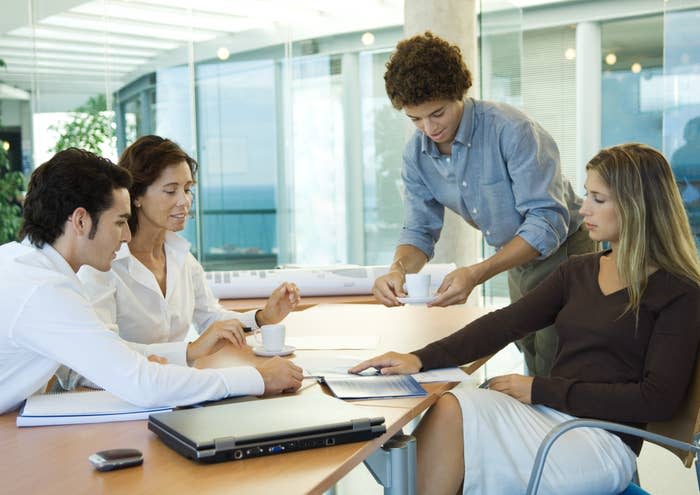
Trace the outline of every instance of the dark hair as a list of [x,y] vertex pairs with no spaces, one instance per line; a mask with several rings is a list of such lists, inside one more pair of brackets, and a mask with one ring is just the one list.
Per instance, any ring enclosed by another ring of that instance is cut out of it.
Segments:
[[127,189],[131,186],[131,177],[128,171],[118,167],[108,159],[100,157],[90,152],[75,148],[69,148],[55,154],[51,159],[37,168],[31,175],[23,209],[23,222],[19,234],[20,238],[28,237],[35,246],[42,247],[45,243],[52,244],[64,233],[65,223],[76,208],[84,207],[93,221],[89,237],[94,238],[101,213],[113,205],[113,190],[122,188]]
[[[129,190],[132,203],[146,192],[147,188],[159,178],[165,168],[185,161],[188,165],[194,181],[194,179],[198,166],[197,162],[186,153],[179,145],[168,139],[153,135],[147,135],[141,137],[124,150],[119,160],[118,165],[130,171],[133,178],[133,184]],[[134,213],[129,219],[129,224],[132,234],[135,234],[138,228],[138,215]],[[135,207],[131,210],[135,212]]]
[[462,100],[472,84],[471,75],[463,59],[459,48],[434,35],[429,30],[422,35],[418,35],[399,42],[386,65],[387,69],[384,76],[387,95],[396,109],[400,110],[406,106],[411,106],[442,99]]

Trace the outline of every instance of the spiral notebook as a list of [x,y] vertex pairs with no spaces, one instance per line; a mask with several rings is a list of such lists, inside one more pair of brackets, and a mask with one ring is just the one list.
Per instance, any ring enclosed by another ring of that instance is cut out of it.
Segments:
[[149,413],[171,411],[172,407],[156,407],[146,408],[133,405],[104,390],[97,391],[52,393],[29,396],[16,419],[17,427],[57,425],[126,421],[148,419]]

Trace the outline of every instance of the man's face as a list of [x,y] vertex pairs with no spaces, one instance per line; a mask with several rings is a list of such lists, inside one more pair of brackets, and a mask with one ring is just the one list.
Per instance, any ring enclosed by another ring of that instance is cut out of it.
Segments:
[[412,106],[406,106],[404,109],[405,113],[418,129],[437,144],[450,144],[454,140],[461,120],[464,103],[459,100],[455,101],[447,99],[436,100]]
[[92,239],[86,239],[82,246],[83,264],[87,264],[100,271],[107,271],[111,269],[111,264],[123,242],[130,242],[131,236],[128,221],[130,214],[130,197],[127,189],[116,189],[112,191],[113,199],[112,206],[100,215],[95,234]]

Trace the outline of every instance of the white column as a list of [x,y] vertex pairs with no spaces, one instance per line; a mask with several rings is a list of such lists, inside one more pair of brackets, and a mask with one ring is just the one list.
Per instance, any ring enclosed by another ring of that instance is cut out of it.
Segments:
[[577,192],[582,195],[585,178],[585,164],[599,151],[601,144],[601,49],[601,37],[600,24],[593,22],[582,22],[577,25],[576,32],[576,128]]
[[364,251],[365,243],[363,181],[362,130],[361,106],[357,104],[361,99],[359,71],[359,57],[357,52],[343,54],[342,63],[345,151],[346,231],[347,263],[360,264],[365,264],[365,255]]
[[[431,0],[404,0],[404,32],[407,37],[429,30],[435,34],[460,47],[465,61],[473,77],[473,85],[467,95],[477,98],[480,96],[477,25],[477,0],[442,0],[438,2]],[[434,262],[455,262],[459,267],[475,263],[482,255],[482,238],[481,233],[467,224],[462,218],[450,211],[446,211],[443,230],[435,251]],[[472,294],[467,303],[478,304],[480,300],[480,291],[476,290]],[[411,130],[415,128],[409,123]]]

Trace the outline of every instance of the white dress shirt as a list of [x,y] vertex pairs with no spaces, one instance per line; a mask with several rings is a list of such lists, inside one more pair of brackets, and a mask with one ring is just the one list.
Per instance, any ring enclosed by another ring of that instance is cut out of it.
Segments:
[[206,281],[203,268],[190,252],[190,242],[169,231],[165,238],[166,272],[166,292],[165,297],[153,273],[129,252],[128,244],[123,245],[112,265],[112,271],[100,272],[88,266],[82,267],[78,274],[95,309],[106,324],[118,332],[123,339],[146,344],[182,341],[186,336],[191,322],[200,334],[217,320],[238,319],[245,327],[256,328],[255,310],[243,313],[225,310],[214,296]]
[[[233,395],[261,395],[264,391],[264,383],[257,369],[248,366],[232,368],[200,370],[172,364],[162,365],[148,361],[143,354],[137,351],[104,325],[93,309],[78,278],[64,258],[49,245],[39,249],[26,242],[21,244],[13,242],[0,246],[0,351],[0,414],[13,409],[24,399],[43,388],[61,364],[68,366],[101,387],[125,400],[140,406],[181,405],[222,398]],[[153,346],[140,346],[142,352],[158,353]]]

